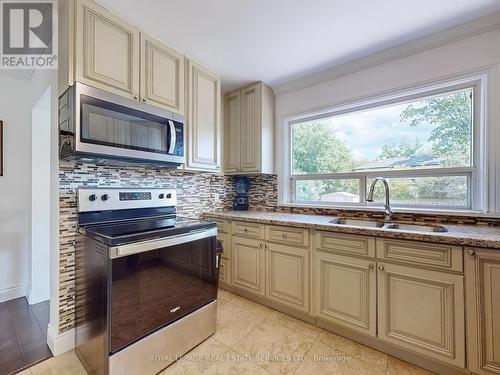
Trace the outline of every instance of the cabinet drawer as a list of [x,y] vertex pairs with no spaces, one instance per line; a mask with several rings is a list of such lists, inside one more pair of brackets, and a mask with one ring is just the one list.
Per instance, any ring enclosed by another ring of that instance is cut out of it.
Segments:
[[316,234],[316,249],[321,250],[337,252],[354,255],[358,255],[371,257],[375,257],[375,239],[370,237],[341,234],[319,231]]
[[421,242],[381,239],[377,239],[377,258],[381,259],[405,262],[415,265],[420,265],[435,268],[463,272],[463,256],[461,247],[439,244]]
[[207,220],[212,222],[216,223],[217,227],[218,233],[222,232],[223,233],[229,233],[229,229],[230,229],[228,221],[223,219],[218,218],[208,217]]
[[302,246],[309,246],[309,230],[302,228],[298,228],[279,226],[266,226],[266,240],[275,242],[292,244]]
[[225,233],[218,233],[217,235],[217,239],[222,242],[223,249],[222,258],[225,259],[231,259],[231,242],[230,235],[229,235]]
[[256,238],[263,239],[265,238],[265,227],[263,224],[244,222],[232,221],[232,231],[233,235],[239,235],[243,236]]

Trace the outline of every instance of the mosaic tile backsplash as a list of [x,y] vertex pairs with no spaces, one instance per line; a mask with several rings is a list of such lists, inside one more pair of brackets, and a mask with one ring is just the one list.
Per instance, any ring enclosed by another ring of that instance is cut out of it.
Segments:
[[[60,224],[59,234],[60,240],[60,320],[59,331],[63,332],[74,327],[74,245],[77,221],[77,213],[76,188],[81,187],[147,187],[170,188],[176,189],[178,194],[178,214],[187,217],[197,218],[203,213],[224,209],[231,209],[234,197],[233,177],[199,173],[192,173],[179,170],[136,167],[105,167],[61,161],[59,174]],[[316,214],[365,219],[383,219],[383,213],[377,212],[329,209],[277,207],[277,175],[250,176],[249,204],[251,210],[277,211],[284,212]],[[500,225],[500,219],[480,218],[461,216],[430,215],[407,213],[399,213],[395,215],[395,220],[403,222],[455,224]]]

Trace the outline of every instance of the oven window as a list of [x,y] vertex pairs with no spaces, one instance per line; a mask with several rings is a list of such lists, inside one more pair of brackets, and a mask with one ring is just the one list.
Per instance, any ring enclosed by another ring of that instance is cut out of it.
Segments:
[[81,102],[81,139],[83,142],[115,147],[161,153],[167,153],[168,147],[168,120],[136,110],[82,95],[80,98]]
[[217,291],[218,270],[216,266],[216,241],[213,237],[183,244],[118,258],[112,260],[111,307],[111,352],[115,352],[148,334],[186,315],[216,299]]

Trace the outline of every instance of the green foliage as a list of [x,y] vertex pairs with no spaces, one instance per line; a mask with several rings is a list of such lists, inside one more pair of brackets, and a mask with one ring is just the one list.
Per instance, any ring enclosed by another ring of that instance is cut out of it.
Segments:
[[427,99],[416,105],[410,105],[400,114],[400,120],[409,122],[410,126],[417,126],[422,123],[428,123],[437,125],[432,131],[428,140],[433,143],[433,151],[436,155],[441,156],[447,165],[454,166],[469,165],[470,161],[470,144],[472,124],[472,100],[470,92],[462,92],[451,95],[431,98]]
[[[352,168],[352,159],[351,152],[343,140],[336,137],[333,132],[328,127],[320,122],[311,123],[297,124],[293,126],[293,173],[298,174],[333,173],[350,171]],[[308,201],[319,200],[322,195],[329,192],[348,190],[353,191],[357,194],[357,181],[348,181],[347,183],[337,180],[318,180],[314,181],[309,181],[298,184],[296,194],[300,200]]]
[[379,159],[382,160],[394,158],[399,157],[410,157],[418,154],[419,149],[422,147],[422,143],[416,138],[414,142],[404,139],[397,145],[383,145],[381,154],[379,155]]
[[332,131],[321,123],[311,123],[297,124],[293,126],[293,170],[295,174],[332,173],[350,171],[352,167],[352,160],[351,153],[344,141],[336,137]]

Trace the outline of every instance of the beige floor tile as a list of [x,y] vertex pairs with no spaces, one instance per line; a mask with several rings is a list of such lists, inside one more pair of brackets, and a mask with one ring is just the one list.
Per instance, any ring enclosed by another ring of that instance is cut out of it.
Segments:
[[382,369],[386,370],[388,356],[386,354],[373,349],[329,332],[324,331],[319,335],[318,341],[327,346],[334,349],[347,354],[351,356],[372,364]]
[[217,330],[214,337],[222,343],[230,347],[243,337],[261,322],[266,319],[267,315],[262,313],[258,313],[246,310],[238,306],[220,299],[218,303]]
[[223,300],[229,302],[236,296],[234,294],[227,291],[219,288],[218,291],[217,299],[219,300]]
[[87,374],[83,366],[74,352],[75,351],[70,351],[57,357],[52,358],[45,361],[35,366],[30,369],[32,375],[85,375]]
[[277,311],[272,311],[267,318],[266,322],[270,324],[274,324],[284,326],[297,332],[306,335],[314,335],[316,336],[323,332],[323,330],[315,326],[303,321],[284,314]]
[[260,367],[273,374],[292,374],[314,342],[319,334],[313,330],[309,332],[302,330],[302,332],[287,327],[283,324],[277,324],[276,321],[283,318],[278,318],[267,320],[260,324],[245,336],[232,347],[236,352],[247,356],[253,360]]
[[324,374],[347,375],[384,375],[386,370],[355,357],[352,357],[322,343],[317,341],[308,352],[306,360],[300,364],[295,373],[297,375],[315,375]]
[[271,313],[276,310],[273,310],[265,306],[244,298],[236,295],[232,294],[231,300],[229,302],[245,310],[246,311],[251,312],[257,314],[271,314]]
[[388,357],[388,363],[386,375],[432,375],[433,373],[408,363],[392,357]]
[[28,369],[22,371],[16,374],[17,375],[31,375],[31,371],[28,367]]

